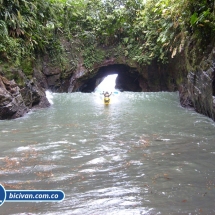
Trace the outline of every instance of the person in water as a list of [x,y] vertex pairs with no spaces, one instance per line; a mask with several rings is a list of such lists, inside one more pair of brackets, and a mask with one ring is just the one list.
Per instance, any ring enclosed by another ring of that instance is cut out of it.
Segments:
[[112,93],[113,92],[109,93],[106,91],[105,93],[103,90],[104,100],[105,102],[109,102],[110,101],[110,97]]
[[109,96],[113,93],[111,92],[109,95],[108,91],[104,92],[103,90],[103,93],[104,97],[111,97]]

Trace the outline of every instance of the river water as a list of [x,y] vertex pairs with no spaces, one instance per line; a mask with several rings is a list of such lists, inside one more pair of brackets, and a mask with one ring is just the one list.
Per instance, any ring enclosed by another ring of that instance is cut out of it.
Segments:
[[54,202],[50,203],[42,202],[21,203],[17,202],[5,202],[0,208],[0,215],[19,214],[25,215],[29,214],[102,215],[109,214],[113,215],[172,214],[215,214],[215,123],[208,118],[193,111],[182,108],[179,103],[178,93],[161,92],[157,93],[140,93],[125,92],[112,95],[111,105],[104,105],[100,95],[96,93],[85,94],[81,93],[63,94],[53,94],[52,103],[50,108],[34,111],[19,119],[8,121],[0,121],[0,182],[6,190],[21,189],[28,190],[35,189],[44,190],[51,189],[64,191],[65,199],[61,202]]

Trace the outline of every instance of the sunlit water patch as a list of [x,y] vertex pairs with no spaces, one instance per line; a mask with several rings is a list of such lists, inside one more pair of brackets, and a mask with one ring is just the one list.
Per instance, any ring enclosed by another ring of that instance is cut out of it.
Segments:
[[0,142],[1,146],[0,159],[0,182],[7,189],[59,189],[64,191],[66,195],[64,201],[57,203],[5,203],[0,209],[0,214],[78,214],[98,215],[103,214],[154,214],[214,214],[215,178],[214,162],[215,156],[215,124],[210,119],[191,110],[187,110],[181,107],[178,100],[178,93],[136,93],[126,92],[113,95],[113,102],[109,105],[104,105],[100,94],[95,92],[90,94],[77,93],[69,94],[49,94],[52,104],[50,108],[34,111],[22,118],[10,121],[0,121]]

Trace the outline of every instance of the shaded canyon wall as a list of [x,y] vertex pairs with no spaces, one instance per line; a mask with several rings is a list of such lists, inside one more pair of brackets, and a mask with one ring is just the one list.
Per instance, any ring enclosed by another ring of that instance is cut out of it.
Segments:
[[154,60],[151,65],[141,66],[123,56],[114,56],[108,57],[101,61],[96,63],[90,71],[85,67],[83,58],[80,55],[76,67],[70,64],[74,56],[70,50],[71,45],[64,48],[67,49],[67,65],[63,68],[58,65],[53,65],[52,59],[45,55],[33,69],[33,79],[26,78],[21,70],[18,70],[20,78],[23,80],[21,85],[13,78],[7,80],[4,76],[5,72],[4,69],[1,69],[0,86],[0,119],[10,119],[22,116],[33,108],[48,107],[49,104],[45,96],[45,90],[48,89],[55,92],[74,92],[78,91],[87,92],[92,92],[98,84],[102,81],[103,77],[111,73],[112,70],[116,70],[119,75],[117,82],[117,87],[121,90],[141,92],[173,91],[179,91],[181,105],[185,107],[193,107],[196,111],[209,117],[215,120],[215,78],[214,74],[215,66],[215,49],[211,48],[209,52],[201,57],[199,61],[194,64],[190,63],[192,60],[187,51],[182,52],[170,59],[169,63],[164,65]]

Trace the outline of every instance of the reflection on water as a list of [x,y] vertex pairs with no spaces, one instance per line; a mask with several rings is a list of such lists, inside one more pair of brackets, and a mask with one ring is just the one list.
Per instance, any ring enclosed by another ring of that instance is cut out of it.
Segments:
[[125,92],[113,96],[113,102],[108,106],[103,104],[102,96],[96,93],[88,94],[77,93],[69,94],[52,94],[53,105],[49,108],[30,113],[23,118],[10,121],[0,121],[0,142],[1,146],[0,159],[0,182],[7,189],[59,189],[65,191],[65,198],[63,202],[55,203],[5,203],[0,209],[0,214],[87,214],[91,215],[110,214],[188,214],[214,214],[215,178],[214,160],[215,156],[215,124],[209,119],[190,110],[186,110],[180,107],[177,93],[133,93]]

